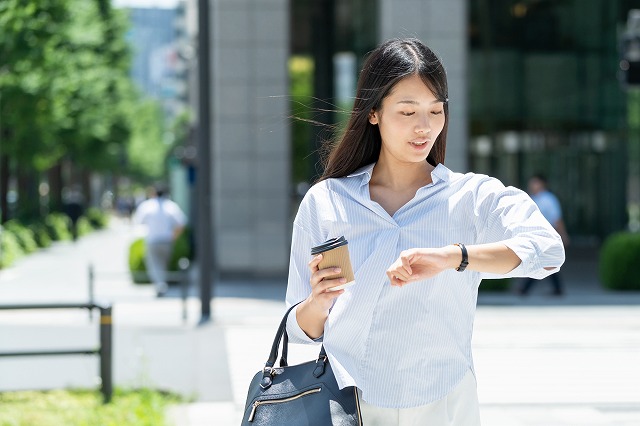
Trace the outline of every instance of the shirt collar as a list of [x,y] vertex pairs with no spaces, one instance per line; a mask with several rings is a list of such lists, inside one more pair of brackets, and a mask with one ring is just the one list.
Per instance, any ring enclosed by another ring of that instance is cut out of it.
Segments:
[[433,185],[440,181],[448,182],[451,178],[452,171],[447,168],[444,164],[438,162],[438,164],[431,173],[432,177]]
[[[441,163],[439,163],[434,169],[431,173],[432,177],[433,184],[435,184],[439,181],[449,181],[452,173],[448,168]],[[348,177],[355,177],[362,176],[361,185],[368,184],[370,180],[372,175],[372,171],[376,163],[376,162],[367,165],[362,167],[347,176]]]
[[348,177],[355,177],[362,176],[361,185],[363,185],[368,184],[370,180],[372,175],[372,171],[376,163],[377,162],[374,162],[370,164],[362,167],[347,176]]

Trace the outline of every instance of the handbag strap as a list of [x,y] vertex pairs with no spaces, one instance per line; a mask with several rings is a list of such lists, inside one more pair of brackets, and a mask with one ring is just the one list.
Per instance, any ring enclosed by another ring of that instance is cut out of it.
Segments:
[[[280,343],[283,342],[282,355],[280,359],[280,367],[287,367],[288,345],[288,335],[286,331],[287,319],[290,312],[302,302],[298,302],[290,307],[284,315],[276,333],[268,359],[263,370],[263,378],[261,382],[261,387],[264,389],[268,388],[271,384],[272,370],[277,361]],[[327,357],[324,346],[322,346],[317,360],[322,360],[323,365],[326,363]]]
[[[273,342],[270,354],[268,359],[265,365],[265,369],[270,368],[274,366],[278,357],[279,347],[284,335],[286,334],[286,327],[288,316],[293,309],[301,302],[298,302],[290,307],[284,315],[283,319],[282,319]],[[288,354],[288,335],[283,346],[283,354],[286,359],[286,354]]]

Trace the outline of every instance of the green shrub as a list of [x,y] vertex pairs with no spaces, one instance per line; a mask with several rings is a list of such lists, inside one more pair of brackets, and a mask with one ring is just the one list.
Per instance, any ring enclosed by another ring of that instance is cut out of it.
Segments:
[[605,287],[612,290],[640,291],[640,274],[638,271],[638,265],[640,265],[640,233],[630,233],[622,232],[613,234],[606,239],[600,252],[599,267],[600,280]]
[[[145,242],[142,237],[132,242],[129,248],[129,268],[134,282],[139,284],[150,283],[150,279],[147,275],[145,261]],[[168,269],[171,271],[179,271],[178,263],[181,258],[193,259],[193,254],[191,250],[190,240],[191,230],[187,227],[176,240],[173,249]]]
[[133,241],[129,248],[129,255],[128,259],[130,271],[132,275],[133,282],[138,284],[149,283],[150,280],[146,272],[146,268],[144,260],[145,256],[145,243],[143,237]]
[[77,227],[77,235],[80,236],[86,235],[92,232],[93,232],[94,228],[88,218],[84,216],[81,216],[78,220],[76,225]]
[[484,292],[509,292],[511,285],[511,278],[504,278],[500,279],[483,279],[479,287],[479,291]]
[[42,223],[34,223],[29,226],[34,235],[34,239],[39,248],[44,248],[49,247],[52,243],[52,241],[46,226]]
[[174,271],[179,271],[180,269],[178,263],[181,258],[185,258],[192,262],[193,258],[193,254],[191,251],[191,246],[190,242],[191,236],[191,230],[187,227],[178,237],[175,242],[173,249],[172,254],[169,265],[169,270]]
[[35,252],[38,248],[33,231],[16,220],[9,220],[4,225],[4,229],[13,233],[17,239],[18,242],[24,253],[27,254]]
[[70,230],[70,222],[69,218],[65,214],[59,213],[52,213],[47,215],[45,219],[45,224],[47,228],[50,238],[54,241],[71,240],[72,236]]
[[94,229],[102,229],[108,227],[109,218],[108,214],[96,207],[92,207],[87,210],[85,215],[89,221],[89,222]]
[[0,268],[5,268],[12,265],[16,260],[24,254],[17,237],[12,231],[2,229],[0,232]]

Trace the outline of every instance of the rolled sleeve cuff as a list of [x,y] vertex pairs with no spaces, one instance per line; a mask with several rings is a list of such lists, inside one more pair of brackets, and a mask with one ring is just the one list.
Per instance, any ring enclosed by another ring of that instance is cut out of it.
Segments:
[[297,321],[297,311],[298,305],[289,313],[287,320],[287,327],[286,327],[289,340],[292,343],[308,344],[319,343],[323,341],[323,335],[316,339],[311,339],[301,328]]
[[559,271],[565,259],[565,254],[561,239],[559,238],[546,238],[545,244],[541,244],[533,245],[530,239],[515,237],[502,242],[515,253],[521,260],[520,264],[510,272],[498,275],[492,274],[486,274],[485,278],[529,277],[536,279],[542,279],[550,275]]

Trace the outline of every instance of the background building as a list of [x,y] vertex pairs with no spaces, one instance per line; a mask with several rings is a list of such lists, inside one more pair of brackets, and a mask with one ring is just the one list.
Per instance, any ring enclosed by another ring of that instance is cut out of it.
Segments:
[[[319,171],[316,150],[331,134],[329,126],[339,124],[344,108],[344,88],[352,87],[363,56],[386,38],[414,36],[423,40],[443,58],[450,84],[450,119],[447,166],[455,170],[485,173],[499,177],[506,184],[525,188],[530,173],[545,173],[564,206],[567,224],[575,244],[598,244],[607,234],[627,227],[628,169],[638,162],[628,155],[627,94],[618,81],[618,38],[633,2],[625,0],[514,1],[426,0],[317,0],[311,3],[303,0],[215,0],[211,2],[212,107],[210,140],[213,148],[214,234],[221,272],[281,276],[286,274],[292,216],[298,199],[299,178],[292,182],[292,167],[307,162],[306,182],[310,183]],[[303,137],[289,129],[297,122],[298,106],[289,100],[291,69],[287,64],[291,57],[307,57],[311,62],[309,106],[315,120],[326,125],[310,126]],[[189,0],[186,15],[192,14],[197,2]]]
[[627,223],[627,148],[630,140],[627,131],[627,94],[618,82],[619,36],[625,23],[630,2],[604,0],[519,2],[500,0],[488,2],[470,2],[469,27],[469,125],[471,138],[469,148],[470,166],[472,170],[496,175],[506,183],[526,188],[527,177],[540,171],[548,176],[551,189],[557,193],[564,205],[565,220],[574,243],[591,241],[596,243],[612,232],[624,228]]
[[145,95],[159,100],[169,121],[177,116],[185,107],[185,95],[186,89],[183,77],[183,61],[178,50],[178,40],[180,27],[178,19],[182,14],[183,7],[167,8],[150,7],[146,8],[135,7],[129,9],[131,27],[127,37],[133,47],[133,53],[131,74],[138,87]]

